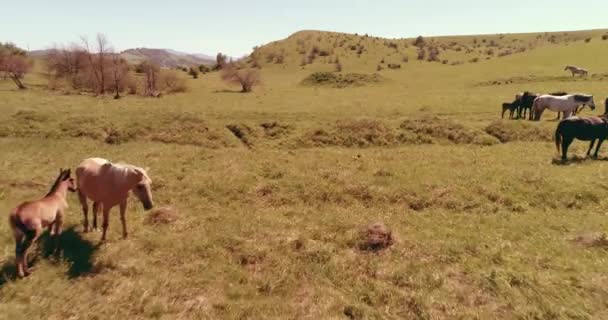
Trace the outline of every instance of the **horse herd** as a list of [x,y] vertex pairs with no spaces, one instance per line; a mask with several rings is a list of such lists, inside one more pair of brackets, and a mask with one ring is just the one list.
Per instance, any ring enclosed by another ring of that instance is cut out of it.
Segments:
[[17,273],[22,278],[30,273],[27,260],[27,256],[32,244],[37,241],[46,227],[57,243],[56,250],[58,249],[58,238],[62,231],[64,212],[68,206],[67,199],[68,191],[77,192],[84,216],[84,231],[89,232],[88,215],[88,200],[93,201],[93,228],[97,229],[97,216],[100,210],[103,212],[102,233],[102,242],[106,239],[110,210],[117,205],[120,207],[120,217],[122,224],[123,238],[127,237],[127,232],[125,215],[128,196],[131,191],[143,204],[144,209],[148,210],[153,207],[151,188],[152,181],[147,174],[146,170],[132,165],[124,164],[115,164],[100,158],[91,158],[83,161],[76,169],[76,181],[72,178],[70,169],[61,169],[58,176],[46,196],[39,200],[24,202],[12,210],[9,215],[9,224],[12,230],[16,244],[15,249]]
[[539,95],[529,92],[517,93],[514,101],[509,103],[503,103],[502,108],[502,119],[506,111],[509,111],[509,119],[526,119],[526,113],[528,116],[528,120],[540,121],[541,117],[546,109],[557,112],[557,116],[556,120],[560,120],[560,114],[564,115],[563,120],[559,122],[555,134],[555,141],[558,153],[561,153],[562,162],[567,160],[567,152],[570,145],[575,139],[586,141],[590,141],[590,145],[586,155],[589,156],[597,140],[598,141],[594,154],[594,158],[598,157],[599,150],[605,139],[608,139],[608,97],[605,101],[605,111],[603,115],[588,117],[580,117],[576,116],[585,106],[589,106],[590,110],[595,110],[596,106],[592,95],[582,94],[568,94],[564,92],[557,92],[550,94]]

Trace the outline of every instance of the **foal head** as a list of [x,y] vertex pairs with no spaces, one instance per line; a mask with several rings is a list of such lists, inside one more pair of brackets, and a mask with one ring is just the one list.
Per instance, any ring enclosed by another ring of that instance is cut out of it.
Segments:
[[74,180],[71,176],[71,169],[67,169],[65,170],[61,168],[59,174],[47,195],[48,196],[56,191],[60,186],[65,185],[67,190],[73,192],[77,191],[76,185]]

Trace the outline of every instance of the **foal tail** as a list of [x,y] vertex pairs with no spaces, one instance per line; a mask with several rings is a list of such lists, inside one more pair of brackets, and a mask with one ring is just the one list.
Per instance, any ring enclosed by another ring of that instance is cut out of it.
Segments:
[[28,231],[27,227],[23,224],[15,213],[14,211],[9,214],[9,224],[14,235],[17,240],[17,236],[23,235],[27,235]]
[[560,122],[560,125],[559,123],[555,133],[555,142],[558,154],[561,152],[560,147],[563,138],[561,133],[562,125],[563,122]]

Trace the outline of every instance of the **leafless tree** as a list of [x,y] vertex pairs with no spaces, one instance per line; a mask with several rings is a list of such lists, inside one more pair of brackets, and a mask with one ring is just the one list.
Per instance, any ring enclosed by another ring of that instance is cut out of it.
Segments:
[[110,72],[112,79],[112,86],[115,93],[114,98],[119,100],[120,96],[120,92],[124,89],[126,77],[128,76],[129,72],[129,67],[125,59],[124,59],[118,54],[113,54],[111,57]]
[[88,58],[91,69],[93,73],[96,84],[96,92],[100,94],[105,94],[106,88],[106,78],[107,76],[106,71],[109,61],[108,57],[113,54],[113,50],[106,36],[100,33],[101,34],[97,34],[95,44],[96,44],[95,51],[93,52],[86,37],[81,37],[84,48],[88,54]]
[[218,53],[216,57],[216,66],[213,68],[216,70],[220,70],[224,68],[227,64],[227,59],[229,58],[225,55],[221,53]]
[[9,77],[16,84],[19,89],[26,89],[26,87],[21,80],[26,73],[30,71],[33,64],[31,60],[27,56],[26,51],[21,49],[10,43],[4,44],[0,43],[0,72],[4,73],[4,78]]
[[160,67],[156,64],[150,61],[143,61],[140,66],[144,74],[145,78],[145,95],[150,96],[158,96],[157,84],[160,70]]
[[254,86],[260,84],[261,82],[259,71],[255,69],[245,69],[239,70],[234,63],[230,63],[224,67],[223,71],[221,76],[223,80],[229,83],[236,84],[240,85],[242,88],[242,92],[251,92]]

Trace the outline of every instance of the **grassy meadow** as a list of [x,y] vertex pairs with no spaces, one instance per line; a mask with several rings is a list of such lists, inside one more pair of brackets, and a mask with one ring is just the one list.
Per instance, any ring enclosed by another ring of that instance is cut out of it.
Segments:
[[[587,143],[574,142],[567,165],[559,164],[552,136],[557,123],[549,111],[540,122],[500,119],[501,102],[511,102],[518,91],[551,92],[560,90],[594,94],[598,110],[585,109],[584,115],[603,113],[608,84],[608,41],[601,40],[606,31],[434,38],[437,44],[469,47],[472,51],[441,50],[441,62],[417,61],[412,39],[395,41],[397,48],[373,37],[307,31],[257,49],[263,83],[247,95],[222,82],[218,73],[203,74],[199,79],[187,79],[189,92],[154,98],[127,96],[119,100],[46,88],[42,62],[24,80],[29,90],[16,90],[12,82],[0,79],[0,211],[6,214],[20,202],[44,195],[60,167],[75,167],[86,157],[102,157],[150,168],[156,206],[176,208],[179,216],[171,223],[154,223],[133,197],[127,212],[129,239],[122,240],[117,208],[112,212],[107,243],[99,244],[100,232],[82,234],[82,213],[75,195],[70,195],[61,258],[48,254],[48,236],[36,248],[32,276],[15,280],[14,243],[7,221],[0,224],[0,319],[291,319],[608,319],[608,241],[602,235],[608,231],[608,150],[604,149],[599,160],[583,159]],[[338,42],[331,57],[339,57],[343,73],[379,74],[381,82],[342,88],[301,84],[312,72],[335,70],[330,57],[319,57],[311,64],[301,65],[302,53],[315,45],[331,48]],[[382,222],[394,232],[395,244],[376,253],[360,249],[362,229],[374,222]],[[590,69],[589,78],[572,78],[563,68],[570,63]],[[512,45],[514,53],[500,57],[485,54],[491,40],[499,52]],[[401,64],[401,69],[377,68],[381,60]],[[285,56],[281,64],[267,57],[280,52]]]

